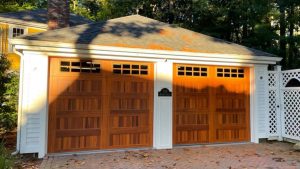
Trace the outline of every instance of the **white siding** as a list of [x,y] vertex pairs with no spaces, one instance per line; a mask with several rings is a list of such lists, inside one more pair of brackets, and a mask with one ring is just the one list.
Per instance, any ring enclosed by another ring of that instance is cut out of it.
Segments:
[[255,86],[253,87],[254,91],[254,119],[254,123],[253,121],[255,132],[255,142],[257,142],[259,138],[267,138],[268,128],[268,74],[267,65],[255,65],[254,68],[254,81]]
[[21,106],[21,117],[20,128],[21,132],[20,145],[20,153],[39,153],[39,157],[44,156],[45,152],[45,146],[46,142],[45,137],[46,133],[46,128],[47,124],[45,120],[47,112],[47,94],[48,72],[48,58],[49,57],[32,53],[24,53],[23,59],[24,61],[24,66],[21,71],[23,71],[23,92],[19,94],[22,95]]

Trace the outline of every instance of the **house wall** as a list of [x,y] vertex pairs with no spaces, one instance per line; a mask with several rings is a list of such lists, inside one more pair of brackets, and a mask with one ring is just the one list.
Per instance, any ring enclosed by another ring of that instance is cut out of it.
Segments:
[[2,23],[0,23],[0,52],[1,54],[9,52],[8,51],[8,39],[7,41],[8,37],[8,24]]
[[[36,52],[24,52],[23,55],[21,72],[22,76],[21,79],[19,121],[19,133],[21,133],[19,140],[20,153],[38,153],[39,157],[43,157],[47,152],[48,103],[48,67],[49,65],[48,56],[44,54]],[[172,91],[173,63],[188,63],[195,64],[218,65],[223,65],[224,62],[179,61],[160,59],[153,60],[141,59],[145,61],[155,62],[155,67],[154,114],[154,126],[153,147],[159,149],[168,148],[172,148],[172,97],[158,97],[158,92],[163,88],[167,88]],[[234,66],[246,66],[251,68],[251,93],[250,97],[251,101],[250,109],[251,123],[251,142],[257,143],[260,138],[265,138],[268,127],[267,124],[267,99],[268,95],[267,91],[267,65],[231,63],[227,63],[227,65]],[[128,57],[119,57],[119,56],[114,59],[135,60],[138,58]],[[113,55],[109,57],[102,55],[94,58],[97,59],[108,58],[113,59]]]
[[19,25],[15,25],[4,23],[0,23],[0,30],[2,30],[2,34],[0,36],[0,53],[6,54],[9,61],[10,61],[11,65],[11,69],[15,70],[19,70],[20,68],[20,56],[14,53],[12,52],[14,51],[10,51],[8,40],[8,39],[13,36],[11,35],[12,31],[9,29],[12,29],[12,27],[21,27],[25,29],[26,29],[27,34],[30,35],[32,34],[46,31],[46,29],[43,29],[31,27],[26,27]]

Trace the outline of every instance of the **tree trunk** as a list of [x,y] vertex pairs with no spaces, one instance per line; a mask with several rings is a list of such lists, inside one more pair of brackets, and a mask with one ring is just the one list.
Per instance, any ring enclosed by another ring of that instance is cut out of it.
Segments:
[[289,60],[288,64],[289,68],[294,68],[295,63],[296,63],[294,50],[295,46],[294,37],[294,33],[295,25],[294,21],[295,11],[294,13],[295,8],[294,4],[291,4],[289,12],[289,22],[290,20],[289,25],[289,54],[288,56]]
[[280,49],[279,53],[282,58],[283,56],[282,64],[284,68],[285,68],[288,61],[287,57],[286,56],[286,44],[287,46],[286,39],[286,23],[285,6],[281,3],[279,2],[280,19],[279,24],[280,22]]

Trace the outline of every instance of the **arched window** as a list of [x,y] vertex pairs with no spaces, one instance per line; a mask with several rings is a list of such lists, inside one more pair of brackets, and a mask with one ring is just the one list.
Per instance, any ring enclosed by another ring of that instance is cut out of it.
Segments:
[[292,79],[287,83],[285,87],[300,87],[300,81],[297,79],[294,78]]

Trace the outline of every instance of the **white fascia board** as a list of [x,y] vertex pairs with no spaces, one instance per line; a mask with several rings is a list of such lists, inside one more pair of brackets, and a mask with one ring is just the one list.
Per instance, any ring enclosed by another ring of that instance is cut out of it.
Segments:
[[188,52],[176,51],[156,50],[133,48],[116,47],[104,46],[93,45],[77,44],[64,43],[54,42],[50,42],[19,39],[11,39],[10,43],[15,45],[15,48],[21,50],[41,51],[46,52],[69,53],[85,54],[92,55],[99,55],[108,54],[114,56],[127,56],[145,58],[175,59],[178,60],[207,60],[205,61],[217,60],[223,62],[240,62],[262,64],[275,64],[283,59],[279,57],[259,56],[246,55],[228,54],[223,54],[201,53]]
[[96,59],[117,60],[143,61],[156,62],[158,61],[167,60],[171,62],[182,63],[193,63],[202,62],[202,64],[206,64],[217,65],[217,63],[221,63],[218,65],[229,65],[229,66],[235,63],[242,65],[249,64],[247,65],[258,64],[264,64],[262,65],[271,64],[276,64],[276,62],[266,61],[243,60],[239,59],[226,59],[218,58],[200,57],[198,58],[186,56],[177,57],[179,56],[167,56],[169,57],[159,55],[149,54],[137,53],[117,52],[101,51],[96,54],[88,53],[77,52],[71,53],[62,52],[32,51],[24,49],[23,48],[23,53],[36,53],[36,52],[40,53],[44,55],[59,57],[76,57],[85,58]]

